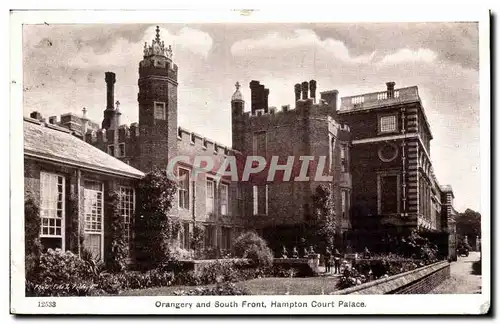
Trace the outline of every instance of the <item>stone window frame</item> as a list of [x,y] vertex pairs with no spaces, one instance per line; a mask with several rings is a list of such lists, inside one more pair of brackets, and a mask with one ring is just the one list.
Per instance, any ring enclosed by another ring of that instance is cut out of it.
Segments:
[[125,229],[125,239],[130,252],[130,245],[132,234],[131,230],[131,226],[133,219],[135,211],[136,202],[135,189],[129,186],[119,186],[120,198],[120,213],[122,217]]
[[[396,112],[391,113],[377,114],[377,122],[378,134],[385,134],[398,133],[399,131],[398,115],[399,114]],[[382,120],[383,118],[387,118],[390,117],[394,118],[394,129],[392,130],[383,130],[382,127]]]
[[[153,111],[154,119],[157,120],[166,120],[167,118],[166,108],[166,104],[165,102],[155,101],[153,103]],[[161,116],[156,112],[160,111],[156,109],[159,107],[163,108],[162,109]]]
[[124,142],[118,144],[118,157],[125,157],[126,155],[126,147]]
[[[100,247],[101,261],[104,256],[104,226],[105,228],[104,219],[104,182],[91,179],[83,179],[84,191],[84,229],[85,241],[90,242],[90,236],[99,235],[100,237]],[[89,212],[89,208],[87,204],[86,192],[93,191],[100,195],[100,207],[98,203],[95,207],[95,214],[90,206],[90,215]],[[89,184],[95,185],[99,186],[99,190],[90,188]],[[100,222],[100,229],[98,230],[97,226]]]
[[[207,215],[211,214],[215,214],[216,208],[216,182],[214,178],[212,177],[206,176],[205,186],[206,206],[206,211]],[[208,207],[208,202],[211,198],[212,202],[212,208],[210,211]],[[211,191],[209,191],[209,184],[210,182],[212,186]],[[210,195],[213,197],[209,197],[209,192],[213,193]]]
[[[180,178],[182,172],[180,171],[185,172],[186,178],[187,179],[180,179],[179,181],[178,192],[178,208],[188,210],[190,209],[190,170],[187,168],[182,167],[178,167],[178,173]],[[186,184],[187,188],[182,187]]]
[[[254,216],[259,215],[269,215],[269,185],[267,184],[263,186],[261,186],[253,185],[253,195],[252,200],[253,198],[253,214]],[[259,188],[261,188],[264,187],[265,201],[265,213],[260,212],[259,207]]]
[[381,171],[377,172],[377,209],[378,215],[382,215],[382,200],[381,202],[382,194],[382,187],[381,189],[382,184],[381,179],[382,181],[382,177],[389,176],[396,176],[397,178],[397,185],[396,183],[397,191],[397,209],[396,213],[391,213],[394,214],[401,214],[401,175],[400,171],[396,170],[390,170],[388,171]]
[[[347,188],[341,188],[340,193],[341,191],[341,209],[342,219],[347,219],[349,218],[351,203],[351,190]],[[344,198],[344,193],[345,195],[345,201]]]
[[268,135],[267,131],[263,130],[265,131],[257,131],[253,132],[252,143],[253,155],[256,156],[257,154],[257,139],[258,137],[256,136],[264,134],[265,138],[265,148],[264,152],[267,157],[268,143]]
[[111,145],[108,145],[107,149],[107,153],[110,155],[114,157],[115,155],[115,145],[113,144],[109,144]]
[[[63,175],[56,173],[41,171],[40,174],[40,223],[40,238],[61,239],[61,249],[65,251],[65,224],[66,220],[65,205],[66,180]],[[57,188],[55,200],[53,198],[48,197],[47,189],[54,185],[53,180],[55,180],[55,185]],[[50,208],[48,205],[55,202],[55,208]],[[50,234],[50,229],[54,228],[54,234]],[[47,229],[47,233],[44,235],[44,229]],[[60,230],[60,234],[56,234],[58,229]],[[45,200],[48,198],[51,199],[49,201]],[[52,219],[53,224],[50,224]]]
[[[229,203],[230,199],[229,190],[229,184],[227,183],[221,182],[220,187],[220,211],[222,216],[226,216],[230,214],[230,207]],[[222,188],[225,188],[225,198],[224,195],[224,189]],[[224,208],[223,208],[225,205],[225,211]]]

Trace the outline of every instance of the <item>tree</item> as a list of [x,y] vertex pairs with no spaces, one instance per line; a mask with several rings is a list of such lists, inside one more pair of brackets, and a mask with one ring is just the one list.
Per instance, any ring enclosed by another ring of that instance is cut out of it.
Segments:
[[166,170],[154,169],[139,181],[137,193],[136,228],[136,236],[135,243],[138,262],[147,267],[152,267],[164,265],[169,261],[170,246],[177,238],[181,226],[178,218],[169,215],[169,211],[173,205],[174,197],[177,192],[177,183],[169,178]]
[[470,209],[466,209],[464,213],[459,213],[456,218],[456,233],[459,238],[464,238],[466,235],[470,244],[475,245],[476,236],[481,236],[481,215],[480,213]]
[[317,234],[321,243],[331,246],[334,244],[337,226],[335,211],[335,207],[331,184],[319,184],[316,188],[313,198],[313,204],[316,217],[316,224]]
[[271,250],[268,246],[266,241],[253,231],[249,231],[244,233],[243,233],[235,240],[234,245],[234,250],[237,257],[250,259],[253,263],[259,267],[268,267],[272,265],[273,259],[273,254]]

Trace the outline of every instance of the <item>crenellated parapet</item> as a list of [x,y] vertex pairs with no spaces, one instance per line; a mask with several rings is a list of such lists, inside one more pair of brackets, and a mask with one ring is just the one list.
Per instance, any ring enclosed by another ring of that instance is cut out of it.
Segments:
[[180,151],[184,151],[189,150],[196,152],[205,152],[205,154],[211,153],[222,157],[224,156],[233,155],[237,151],[228,146],[207,138],[197,133],[188,130],[182,127],[178,127],[178,131],[177,136],[178,144]]

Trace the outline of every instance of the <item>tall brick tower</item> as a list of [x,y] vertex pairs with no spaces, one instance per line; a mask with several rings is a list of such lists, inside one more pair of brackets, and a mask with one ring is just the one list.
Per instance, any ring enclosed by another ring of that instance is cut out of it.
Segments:
[[154,167],[165,168],[169,160],[177,154],[177,75],[178,67],[173,63],[171,46],[165,47],[164,41],[160,40],[160,30],[157,25],[156,35],[149,46],[146,42],[144,48],[144,56],[139,66],[139,77],[138,81],[139,91],[138,95],[139,111],[139,122],[140,138],[138,168],[146,172]]

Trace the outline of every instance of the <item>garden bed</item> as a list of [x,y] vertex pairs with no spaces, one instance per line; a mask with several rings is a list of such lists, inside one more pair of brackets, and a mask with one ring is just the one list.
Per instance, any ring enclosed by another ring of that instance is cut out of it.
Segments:
[[[301,278],[291,278],[267,277],[265,278],[258,278],[235,283],[236,287],[247,290],[250,295],[318,295],[325,294],[335,289],[339,277],[323,277]],[[169,296],[176,295],[176,292],[191,290],[196,287],[183,285],[183,286],[160,287],[144,289],[133,289],[124,291],[119,294],[121,296]],[[209,288],[215,288],[215,284],[209,285],[202,285],[195,288]]]

